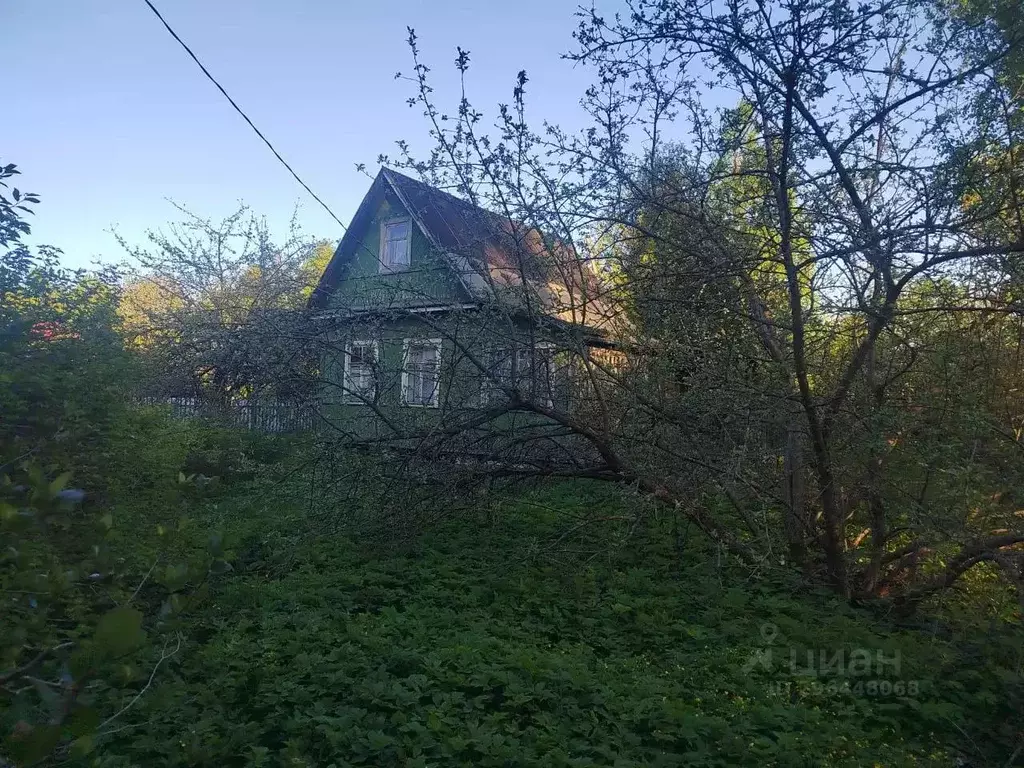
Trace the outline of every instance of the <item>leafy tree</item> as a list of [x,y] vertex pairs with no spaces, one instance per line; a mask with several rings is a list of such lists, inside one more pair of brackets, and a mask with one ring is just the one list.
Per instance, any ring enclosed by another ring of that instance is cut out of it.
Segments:
[[[29,459],[68,465],[77,464],[77,472],[96,472],[103,459],[96,452],[100,438],[121,413],[133,376],[133,365],[122,344],[116,316],[119,277],[114,269],[94,273],[64,270],[59,264],[60,250],[46,245],[34,250],[16,240],[0,259],[0,401],[4,417],[0,424],[0,460],[5,468]],[[18,233],[29,231],[23,221],[15,221],[7,211],[6,229]]]
[[[975,114],[980,130],[974,137],[951,137],[951,141],[959,142],[960,167],[956,170],[960,180],[963,203],[977,221],[978,235],[992,242],[1016,242],[1024,239],[1024,63],[1024,23],[1016,3],[1000,0],[969,0],[955,3],[939,2],[938,16],[954,29],[956,44],[971,55],[986,55],[1005,47],[1008,53],[994,66],[991,81],[965,106]],[[1010,273],[1019,284],[1020,277],[1019,258],[1011,257],[1000,261],[1000,268]]]
[[[20,205],[0,209],[0,228],[11,247],[0,258],[0,608],[0,761],[29,765],[51,757],[81,757],[91,752],[99,735],[140,698],[163,663],[181,648],[181,636],[169,610],[158,628],[136,599],[158,562],[138,575],[109,544],[115,521],[108,504],[126,469],[117,444],[128,423],[137,369],[124,343],[118,318],[119,276],[114,269],[97,273],[64,270],[59,263],[60,251],[49,246],[31,250],[19,240],[29,230]],[[181,579],[203,580],[218,557],[198,557],[194,568],[173,564]],[[159,652],[146,637],[161,634],[166,643]],[[142,667],[151,661],[147,679],[138,680]]]
[[313,274],[326,251],[302,238],[293,219],[288,239],[281,246],[273,243],[266,221],[253,215],[244,206],[220,222],[212,222],[179,207],[184,220],[169,225],[167,232],[150,231],[148,247],[121,242],[131,258],[130,277],[120,309],[131,342],[142,350],[151,372],[150,392],[162,395],[210,395],[215,402],[271,389],[288,393],[293,372],[307,363],[296,343],[302,328],[301,310],[319,274]]
[[[1017,40],[989,36],[983,45],[963,45],[971,25],[921,13],[917,2],[852,4],[809,0],[780,4],[635,1],[622,17],[583,11],[571,59],[594,69],[594,84],[584,96],[594,127],[574,136],[550,126],[535,132],[526,121],[526,73],[519,73],[510,105],[499,106],[496,136],[486,135],[482,113],[466,99],[448,114],[436,105],[412,32],[414,104],[422,109],[437,148],[420,161],[401,143],[403,165],[508,219],[512,226],[544,232],[552,250],[571,248],[580,269],[623,258],[618,295],[636,321],[618,334],[633,371],[625,376],[576,350],[587,380],[601,374],[611,389],[591,409],[560,410],[513,398],[509,408],[539,414],[592,448],[595,460],[546,469],[634,484],[687,517],[717,542],[756,567],[778,559],[780,538],[802,570],[851,598],[894,597],[904,609],[949,587],[980,563],[993,563],[1017,581],[1023,532],[1008,493],[1019,455],[1000,471],[963,476],[973,492],[997,500],[986,515],[973,516],[966,496],[942,522],[925,514],[936,478],[909,469],[933,462],[953,473],[981,436],[926,417],[939,402],[965,408],[967,393],[946,376],[911,395],[904,388],[919,372],[944,370],[953,358],[954,337],[931,332],[995,322],[1004,332],[978,335],[986,354],[1002,360],[1012,346],[1005,264],[1024,252],[1024,239],[985,230],[992,211],[1012,209],[1010,193],[988,195],[984,209],[964,203],[963,170],[995,134],[980,112],[961,108],[996,94]],[[408,429],[427,453],[465,429],[456,421],[429,435]],[[714,102],[722,87],[743,99],[724,130]],[[991,399],[982,406],[987,422],[1012,435],[1011,423]],[[695,388],[678,387],[679,370],[694,371]],[[464,80],[470,56],[461,49],[455,64]],[[995,429],[984,440],[1001,457]],[[692,309],[679,300],[692,288]],[[666,142],[668,131],[687,141]]]
[[[804,420],[819,511],[815,534],[829,579],[844,593],[874,590],[889,548],[902,543],[888,517],[903,517],[899,503],[887,504],[878,490],[887,437],[881,416],[896,369],[883,360],[879,340],[890,337],[908,291],[958,266],[965,269],[985,254],[1014,254],[1024,247],[1022,242],[978,243],[975,226],[979,220],[965,212],[949,188],[947,170],[960,156],[943,153],[950,133],[979,135],[984,126],[955,114],[956,99],[988,89],[991,74],[1012,51],[1007,43],[948,57],[944,45],[951,30],[923,25],[911,3],[901,8],[804,2],[771,8],[740,4],[718,11],[681,1],[657,6],[638,3],[629,22],[611,21],[592,13],[579,27],[580,60],[594,63],[606,82],[618,84],[636,76],[650,81],[652,93],[673,93],[687,76],[687,62],[697,60],[729,82],[746,97],[761,133],[768,190],[761,203],[777,234],[771,259],[785,272],[788,310],[780,321],[759,312],[753,316],[774,362],[792,383]],[[977,557],[1021,541],[1019,532],[985,539],[978,529],[948,561],[941,583],[952,583]],[[677,101],[699,115],[701,94],[686,89]],[[903,131],[911,109],[925,109],[932,118]],[[645,104],[647,94],[625,91],[625,101],[632,109]],[[860,572],[857,544],[871,541],[867,566]],[[939,581],[909,590],[905,599],[916,599]],[[869,534],[851,538],[850,526],[862,527]],[[763,308],[771,307],[760,289],[755,299]],[[929,61],[928,69],[908,62]]]

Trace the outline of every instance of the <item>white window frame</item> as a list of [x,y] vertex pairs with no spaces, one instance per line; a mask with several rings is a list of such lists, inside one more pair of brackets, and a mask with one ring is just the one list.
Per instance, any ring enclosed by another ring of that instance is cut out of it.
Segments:
[[378,340],[366,339],[351,339],[346,342],[344,355],[342,404],[357,405],[366,405],[367,400],[375,400],[378,393],[378,388],[380,383],[377,379],[377,370],[373,371],[374,378],[371,392],[362,396],[352,391],[350,374],[351,354],[354,346],[367,346],[372,347],[374,351],[375,365],[379,367],[381,363],[381,345]]
[[[408,407],[437,408],[439,401],[439,395],[441,387],[441,367],[443,351],[441,338],[405,338],[403,342],[403,361],[401,381],[401,401],[403,405]],[[436,353],[436,379],[430,403],[409,402],[407,395],[410,382],[409,359],[409,351],[412,346],[432,347]]]
[[[379,250],[380,272],[397,272],[409,269],[411,264],[411,250],[413,234],[413,227],[411,217],[395,217],[384,219],[380,222],[380,245]],[[408,235],[406,242],[405,262],[401,263],[389,263],[387,260],[388,228],[400,224],[408,224]]]

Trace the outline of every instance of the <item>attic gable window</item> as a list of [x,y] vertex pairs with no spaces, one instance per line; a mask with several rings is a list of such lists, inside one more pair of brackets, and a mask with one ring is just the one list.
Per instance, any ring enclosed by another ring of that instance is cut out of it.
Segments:
[[410,218],[400,218],[383,221],[381,225],[381,271],[394,271],[407,269],[410,265],[411,237],[412,227]]

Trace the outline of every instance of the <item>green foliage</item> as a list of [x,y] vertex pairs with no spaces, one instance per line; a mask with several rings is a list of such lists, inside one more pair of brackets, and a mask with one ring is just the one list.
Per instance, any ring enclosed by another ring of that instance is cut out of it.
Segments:
[[[1019,628],[963,631],[954,622],[901,629],[843,604],[828,592],[806,593],[796,580],[781,575],[751,585],[745,573],[715,566],[715,554],[691,539],[678,557],[667,520],[636,531],[628,549],[612,547],[617,530],[585,528],[567,542],[575,547],[603,546],[603,555],[588,562],[544,564],[545,542],[561,528],[562,515],[622,515],[629,500],[593,486],[569,485],[505,500],[498,508],[448,524],[405,552],[371,552],[340,536],[300,537],[305,511],[281,500],[299,496],[297,483],[279,489],[257,474],[192,505],[191,519],[208,523],[188,529],[197,542],[210,527],[226,532],[219,543],[235,570],[190,617],[191,644],[123,721],[124,729],[100,737],[91,756],[97,766],[158,765],[747,765],[753,756],[763,765],[948,765],[959,752],[976,760],[1005,758],[1013,749],[1012,715],[1024,692],[1013,670],[1022,662]],[[884,694],[865,677],[815,677],[790,669],[790,654],[853,652],[858,648],[900,659],[899,670],[880,675],[898,686]],[[768,647],[774,653],[771,668],[750,665]],[[268,558],[288,566],[266,569]]]
[[143,644],[140,613],[125,606],[111,609],[109,600],[120,593],[112,583],[117,567],[105,542],[112,524],[111,516],[85,512],[78,507],[82,491],[65,488],[70,472],[49,481],[35,464],[26,471],[25,485],[16,485],[4,475],[0,495],[0,595],[5,632],[0,641],[0,731],[13,758],[27,764],[48,755],[58,744],[86,734],[96,698]]
[[12,187],[10,180],[20,173],[15,164],[0,165],[0,215],[0,247],[7,247],[20,241],[21,236],[30,232],[30,226],[24,217],[24,213],[34,213],[28,206],[39,202],[38,196],[33,193],[24,193],[16,187]]
[[249,397],[256,391],[286,392],[296,364],[296,348],[286,342],[287,329],[300,326],[302,309],[319,275],[311,274],[325,253],[301,234],[294,219],[284,242],[274,243],[265,221],[243,206],[220,222],[207,220],[179,206],[182,220],[168,224],[166,231],[150,231],[144,247],[120,241],[129,256],[132,281],[124,289],[120,310],[126,336],[149,368],[148,391],[162,395],[206,393],[213,398]]
[[60,269],[57,250],[43,248],[36,254],[20,246],[0,257],[0,413],[0,471],[28,458],[57,471],[75,470],[79,482],[97,481],[105,458],[102,454],[103,437],[125,408],[134,369],[117,332],[115,313],[117,294],[112,272],[97,275]]
[[[679,550],[671,521],[655,516],[625,539],[617,522],[587,526],[560,540],[570,563],[546,543],[562,536],[566,519],[628,519],[638,500],[594,485],[566,484],[531,494],[492,499],[473,516],[454,520],[402,551],[370,551],[342,535],[308,535],[310,519],[347,510],[305,508],[308,476],[287,474],[304,461],[302,443],[173,421],[159,409],[145,408],[121,417],[104,437],[109,503],[73,520],[65,538],[38,536],[31,545],[42,559],[100,545],[106,565],[82,565],[106,576],[84,591],[75,580],[53,600],[36,586],[33,597],[47,615],[0,666],[5,670],[24,663],[31,649],[64,645],[36,674],[40,680],[88,680],[66,719],[50,724],[66,690],[28,682],[0,716],[6,756],[25,764],[52,756],[81,765],[742,765],[755,758],[765,765],[947,765],[960,753],[979,764],[1005,760],[1015,745],[1013,714],[1024,705],[1020,628],[994,622],[985,630],[980,616],[951,601],[940,606],[941,616],[904,629],[843,603],[827,591],[808,592],[794,576],[772,572],[755,581],[690,535]],[[862,677],[813,676],[790,668],[790,654],[854,652],[858,648],[901,660],[887,693]],[[61,508],[45,506],[74,479],[35,472],[28,498],[50,520]],[[967,582],[973,606],[995,585]],[[23,600],[14,620],[24,627],[35,611]],[[21,580],[45,569],[40,560],[19,570]],[[770,668],[750,663],[768,648],[774,656]],[[25,586],[4,579],[3,595]]]
[[[83,756],[90,753],[111,725],[148,688],[160,666],[180,650],[183,634],[189,630],[189,612],[203,605],[211,583],[232,570],[218,534],[208,535],[207,542],[185,524],[160,526],[127,517],[123,532],[113,526],[123,487],[114,481],[107,486],[113,509],[97,505],[81,490],[66,488],[70,472],[50,480],[35,464],[23,470],[24,483],[15,483],[5,476],[0,492],[0,593],[5,633],[0,639],[0,755],[8,754],[19,765],[59,756]],[[148,478],[156,492],[135,497],[132,502],[149,504],[146,510],[163,509],[166,517],[181,516],[182,506],[194,493],[174,479],[179,469],[171,464]],[[124,469],[115,462],[120,450],[115,437],[108,434],[108,471]],[[157,455],[173,454],[173,448],[157,447]],[[148,451],[138,450],[140,460]]]
[[126,654],[140,646],[145,641],[145,634],[142,629],[143,616],[139,611],[126,607],[118,607],[105,614],[98,623],[93,637],[93,641],[97,648],[101,648],[115,657]]
[[[969,104],[982,130],[977,140],[955,148],[950,159],[950,174],[959,183],[964,210],[978,219],[977,235],[990,242],[1006,243],[1024,240],[1024,224],[1021,217],[1021,184],[1024,177],[1024,33],[1024,21],[1017,0],[940,0],[938,6],[947,23],[957,30],[958,45],[970,55],[986,57],[1005,47],[1006,55],[995,66],[990,85]],[[1021,278],[1020,256],[1011,255],[1002,266],[1008,271],[1019,289]]]
[[[0,764],[31,764],[48,758],[81,757],[90,753],[103,729],[130,707],[157,669],[181,647],[182,611],[173,598],[180,594],[195,595],[210,577],[230,571],[217,548],[201,548],[170,567],[184,578],[173,589],[149,578],[167,554],[155,548],[127,547],[113,535],[115,516],[110,504],[124,499],[130,477],[149,486],[145,499],[173,510],[179,495],[163,478],[175,478],[181,464],[166,462],[175,452],[175,441],[147,442],[160,433],[151,417],[152,436],[133,431],[146,417],[129,409],[136,366],[124,347],[117,318],[118,291],[115,272],[95,274],[62,270],[57,249],[41,248],[35,253],[17,241],[29,228],[20,216],[36,198],[14,191],[12,205],[0,194],[0,245],[15,245],[0,257],[0,713]],[[12,175],[12,166],[0,167],[0,179]],[[165,640],[160,653],[149,638]]]

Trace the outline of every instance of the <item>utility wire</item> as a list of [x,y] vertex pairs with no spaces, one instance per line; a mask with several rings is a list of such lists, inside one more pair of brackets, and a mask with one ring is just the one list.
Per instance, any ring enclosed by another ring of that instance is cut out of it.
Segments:
[[295,179],[327,212],[341,226],[343,231],[347,230],[346,226],[324,201],[317,195],[285,160],[277,150],[232,98],[220,83],[215,79],[185,42],[179,37],[150,0],[143,0],[157,17],[170,34],[182,47],[199,67],[207,78],[214,84],[231,105],[266,145],[280,162],[291,174]]

